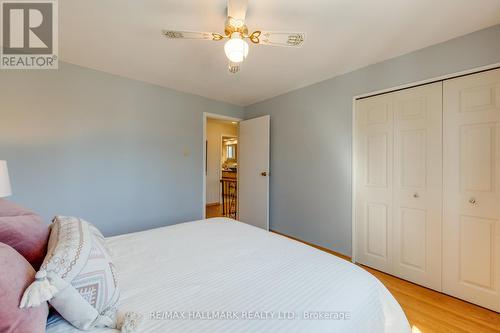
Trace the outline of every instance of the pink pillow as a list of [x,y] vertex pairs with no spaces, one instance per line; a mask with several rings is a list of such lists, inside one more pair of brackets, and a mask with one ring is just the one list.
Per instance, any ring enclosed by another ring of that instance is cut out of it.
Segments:
[[0,332],[5,333],[41,333],[45,332],[48,313],[48,306],[45,301],[41,306],[25,309],[19,309],[20,301],[24,291],[34,280],[35,272],[33,268],[21,255],[8,245],[0,243]]
[[0,242],[11,246],[18,252],[32,265],[35,270],[39,269],[45,257],[49,233],[49,227],[43,222],[41,217],[26,209],[4,199],[0,199]]

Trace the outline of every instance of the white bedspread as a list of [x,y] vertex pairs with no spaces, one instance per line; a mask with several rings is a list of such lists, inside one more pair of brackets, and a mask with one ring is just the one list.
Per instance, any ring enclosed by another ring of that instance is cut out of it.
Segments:
[[[218,218],[193,222],[113,237],[107,239],[118,271],[121,288],[120,311],[137,311],[144,317],[139,332],[256,332],[343,332],[398,333],[411,332],[402,309],[385,287],[374,277],[362,269],[348,262],[290,239],[232,220]],[[52,320],[47,329],[48,333],[80,332],[63,320]],[[100,329],[95,332],[117,332],[109,329]]]

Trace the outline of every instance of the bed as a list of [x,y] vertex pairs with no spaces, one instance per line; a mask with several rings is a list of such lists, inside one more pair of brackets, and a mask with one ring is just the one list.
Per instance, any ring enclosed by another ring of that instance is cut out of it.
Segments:
[[[139,332],[343,332],[397,333],[410,332],[409,324],[400,306],[384,286],[374,277],[362,269],[344,260],[306,245],[246,224],[223,218],[214,218],[112,237],[107,239],[119,276],[121,292],[120,311],[135,311],[143,316]],[[47,333],[66,333],[81,332],[54,314],[48,321]],[[117,332],[111,329],[98,329],[93,332]]]

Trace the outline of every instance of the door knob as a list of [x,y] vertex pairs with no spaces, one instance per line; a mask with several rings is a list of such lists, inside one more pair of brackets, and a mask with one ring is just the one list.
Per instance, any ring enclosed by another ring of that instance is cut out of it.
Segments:
[[419,196],[418,192],[415,192],[413,195],[414,198],[419,198]]
[[262,173],[261,171],[261,176],[266,177],[267,176],[267,172],[263,171]]
[[469,203],[472,205],[476,205],[477,204],[477,200],[473,197],[469,199]]

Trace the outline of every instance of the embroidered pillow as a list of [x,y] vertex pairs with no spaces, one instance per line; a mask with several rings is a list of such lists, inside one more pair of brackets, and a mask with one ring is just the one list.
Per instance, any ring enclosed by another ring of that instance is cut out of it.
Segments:
[[44,333],[48,314],[48,307],[45,301],[38,308],[20,309],[18,306],[22,295],[27,286],[32,282],[36,272],[26,259],[14,249],[6,244],[0,243],[0,332],[5,333]]
[[9,201],[4,199],[0,199],[0,242],[9,245],[22,255],[33,267],[37,271],[45,258],[47,243],[49,236],[49,228],[43,221],[41,217],[28,210]]
[[87,330],[98,327],[107,327],[116,328],[116,314],[119,292],[115,268],[103,236],[98,229],[86,221],[72,217],[56,216],[53,221],[48,245],[47,254],[40,270],[36,275],[36,281],[26,290],[21,303],[21,307],[27,307],[36,306],[46,300],[58,311],[60,315],[77,328]]

